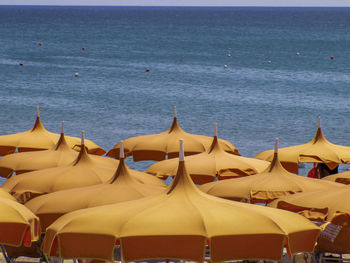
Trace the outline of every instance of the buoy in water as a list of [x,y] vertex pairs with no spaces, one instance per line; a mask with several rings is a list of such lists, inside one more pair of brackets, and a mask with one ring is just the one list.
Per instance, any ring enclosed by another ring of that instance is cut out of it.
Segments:
[[228,64],[227,66],[225,63],[224,68],[228,68]]
[[42,46],[44,44],[41,42],[39,42],[39,46]]
[[79,77],[79,73],[77,71],[75,74],[75,77]]
[[334,56],[330,56],[330,60],[333,60],[334,58]]
[[19,63],[20,66],[24,66],[24,63],[22,62]]
[[86,47],[82,47],[82,50],[85,51],[86,51]]
[[145,72],[150,72],[150,70],[151,69],[147,68],[146,67]]
[[270,64],[273,62],[270,60],[268,60],[267,63]]
[[301,54],[298,52],[296,52],[296,55],[299,56]]
[[227,54],[228,57],[231,57],[231,54]]

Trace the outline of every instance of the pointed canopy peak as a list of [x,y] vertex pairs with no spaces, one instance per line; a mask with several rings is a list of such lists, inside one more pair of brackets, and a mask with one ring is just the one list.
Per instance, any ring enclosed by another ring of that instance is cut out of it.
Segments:
[[268,168],[268,172],[270,172],[274,169],[280,166],[282,167],[282,166],[279,160],[278,155],[278,144],[279,140],[277,137],[275,140],[274,153],[273,160],[271,162],[270,166]]
[[64,133],[65,132],[62,132],[58,141],[54,148],[54,150],[57,150],[66,148],[71,150],[74,151],[68,144],[65,138]]
[[186,169],[185,165],[184,150],[183,143],[183,139],[180,139],[179,160],[178,169],[174,179],[170,186],[168,188],[167,194],[169,194],[177,192],[177,190],[182,191],[199,191],[189,175]]
[[78,156],[76,160],[75,160],[73,165],[75,166],[76,165],[83,160],[90,160],[90,158],[87,152],[85,145],[84,137],[85,137],[84,131],[82,131],[81,144],[80,151]]
[[317,143],[319,141],[327,141],[327,140],[324,135],[321,128],[321,120],[319,115],[318,120],[318,127],[315,135],[312,141],[313,144]]
[[40,119],[39,109],[39,105],[37,108],[37,115],[36,120],[34,125],[30,131],[33,132],[37,130],[46,130],[43,125]]
[[174,117],[173,122],[169,130],[168,129],[168,133],[170,133],[176,130],[182,130],[179,125],[177,121],[176,106],[174,108]]
[[[123,158],[121,158],[118,167],[112,178],[110,179],[109,184],[117,184],[122,178],[126,178],[128,180],[134,181],[134,179],[130,176],[129,169],[125,163],[125,159]],[[136,180],[135,181],[136,183]]]

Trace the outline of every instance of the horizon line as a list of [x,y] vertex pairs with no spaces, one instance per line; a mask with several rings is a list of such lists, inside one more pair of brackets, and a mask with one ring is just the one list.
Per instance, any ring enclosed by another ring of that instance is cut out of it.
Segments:
[[349,8],[350,6],[332,5],[317,6],[315,5],[280,5],[109,5],[111,4],[101,5],[92,4],[90,5],[86,4],[78,5],[80,4],[75,4],[69,5],[65,4],[59,5],[61,4],[1,4],[0,2],[0,6],[40,6],[63,7],[220,7],[258,7],[262,8],[266,7],[289,8]]

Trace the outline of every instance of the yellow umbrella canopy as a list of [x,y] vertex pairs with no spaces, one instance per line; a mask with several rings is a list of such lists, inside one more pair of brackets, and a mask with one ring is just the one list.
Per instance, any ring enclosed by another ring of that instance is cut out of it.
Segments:
[[39,195],[66,189],[91,185],[97,184],[105,182],[111,178],[119,161],[115,160],[115,159],[87,154],[84,140],[84,136],[82,136],[82,147],[76,159],[69,165],[39,170],[18,175],[7,180],[2,186],[2,188],[10,193],[20,201],[25,202]]
[[270,203],[269,206],[291,211],[301,214],[313,221],[331,221],[335,215],[339,212],[350,214],[350,188],[343,185],[341,188],[337,188],[325,190],[321,190],[296,194],[291,196],[285,196],[278,199]]
[[349,183],[350,185],[350,171],[346,171],[348,172],[345,172],[329,175],[323,178],[322,179],[322,180],[331,181],[348,185]]
[[[164,190],[166,185],[159,179],[155,178],[163,184],[163,186],[159,186],[144,184],[134,178],[139,177],[139,173],[134,174],[137,171],[129,169],[125,163],[123,155],[121,155],[120,163],[113,177],[105,183],[91,186],[71,189],[56,192],[40,196],[31,200],[25,204],[31,211],[39,217],[42,230],[43,231],[59,217],[67,213],[80,209],[98,206],[123,202],[142,198],[148,196],[158,194]],[[150,177],[154,178],[153,176],[145,174],[145,177]]]
[[282,255],[282,249],[285,243],[290,253],[302,252],[311,252],[320,229],[308,220],[296,214],[285,211],[260,206],[229,201],[208,195],[198,190],[186,171],[182,145],[180,142],[180,155],[178,172],[172,184],[162,194],[122,203],[78,210],[67,214],[61,217],[48,227],[43,244],[43,252],[52,256],[57,255],[62,258],[91,258],[103,260],[113,260],[113,250],[117,242],[120,242],[124,261],[130,261],[163,258],[183,259],[203,262],[206,244],[210,246],[211,261],[222,261],[234,259],[259,259],[280,260]]
[[32,171],[61,166],[67,165],[73,162],[77,157],[79,153],[71,148],[67,143],[64,134],[64,127],[62,123],[62,130],[61,135],[56,145],[52,148],[48,150],[36,151],[25,152],[9,154],[5,156],[0,159],[0,176],[3,177],[8,178],[12,176],[15,171],[17,175],[19,174]]
[[[162,133],[156,134],[133,137],[125,140],[124,145],[126,153],[126,156],[133,156],[134,161],[152,160],[159,161],[166,159],[166,155],[169,159],[178,157],[178,140],[181,138],[186,141],[185,151],[185,155],[191,155],[203,152],[210,148],[212,138],[207,136],[197,135],[188,133],[181,129],[177,121],[176,112],[176,106],[174,109],[174,118],[170,129]],[[226,151],[233,154],[240,155],[238,151],[234,145],[226,140],[218,139],[219,143],[223,148]],[[119,153],[120,143],[117,143],[106,155],[119,159]]]
[[260,173],[246,177],[215,182],[205,184],[199,187],[203,191],[209,194],[223,198],[232,200],[255,203],[268,203],[282,196],[293,194],[301,192],[342,187],[342,185],[337,183],[323,181],[316,179],[299,176],[291,173],[284,169],[279,160],[279,155],[277,150],[278,140],[276,139],[274,154],[274,157],[269,167],[264,171]]
[[[235,155],[225,152],[221,145],[218,143],[217,132],[217,126],[215,123],[215,129],[214,136],[210,148],[205,152],[191,156],[186,159],[186,166],[187,170],[195,184],[202,184],[214,181],[218,177],[221,179],[236,177],[246,176],[260,172],[266,169],[270,163],[266,161],[250,158]],[[155,175],[158,177],[176,176],[178,165],[178,158],[174,158],[167,160],[161,161],[150,166],[146,171],[147,173]]]
[[[343,163],[350,163],[350,147],[348,147],[331,143],[325,138],[322,132],[319,117],[318,122],[318,128],[315,136],[312,141],[305,144],[294,146],[282,148],[279,149],[279,158],[283,166],[289,171],[298,174],[298,163],[325,163],[330,169],[334,169],[338,164]],[[271,161],[273,158],[273,150],[269,150],[260,153],[254,157],[256,158]]]
[[10,199],[11,200],[15,201],[16,199],[11,195],[7,192],[0,188],[0,198]]
[[[18,175],[7,180],[1,187],[17,198],[19,201],[24,203],[37,196],[58,191],[74,188],[100,184],[106,182],[112,178],[118,165],[119,161],[114,159],[87,154],[85,147],[82,147],[78,157],[69,165],[35,171]],[[140,182],[155,185],[164,185],[164,183],[159,179],[135,170],[132,175]],[[84,145],[84,139],[82,139],[82,145]]]
[[32,241],[37,241],[40,233],[39,226],[39,220],[29,209],[22,205],[17,202],[7,198],[0,197],[0,244],[5,245],[19,246],[23,244],[26,246],[30,246]]
[[[41,150],[49,149],[55,146],[60,136],[59,134],[52,133],[46,130],[43,125],[40,119],[39,110],[38,108],[36,121],[32,129],[28,130],[29,131],[13,134],[0,136],[0,155],[2,156],[8,154],[13,153],[17,150],[20,152],[28,151]],[[96,144],[90,140],[86,140],[86,145],[89,153],[98,155],[102,155],[106,152]],[[80,148],[80,139],[75,137],[66,136],[66,139],[69,146],[73,148]]]

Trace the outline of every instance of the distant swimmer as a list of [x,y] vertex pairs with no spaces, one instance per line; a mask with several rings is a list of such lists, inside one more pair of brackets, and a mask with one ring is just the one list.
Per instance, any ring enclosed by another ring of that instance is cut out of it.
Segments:
[[224,68],[228,68],[228,64],[227,66],[225,63]]
[[77,71],[75,74],[75,77],[79,77],[79,73]]
[[44,44],[41,42],[39,42],[39,46],[42,46]]
[[146,67],[145,72],[150,72],[150,70],[151,69],[147,68]]
[[334,60],[334,56],[330,56],[330,60]]
[[86,51],[86,47],[82,47],[82,50],[85,51]]
[[299,56],[301,54],[298,52],[296,52],[296,55]]
[[183,58],[182,57],[179,59],[181,63],[182,61],[183,63]]
[[267,63],[270,64],[273,62],[270,60],[268,60]]
[[19,63],[20,66],[24,66],[24,63],[22,62]]
[[227,54],[228,57],[231,57],[231,54]]

